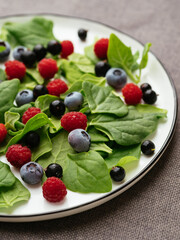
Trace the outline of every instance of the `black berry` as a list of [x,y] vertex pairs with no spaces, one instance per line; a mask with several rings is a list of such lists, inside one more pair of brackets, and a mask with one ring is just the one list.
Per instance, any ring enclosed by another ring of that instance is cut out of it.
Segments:
[[40,138],[39,134],[33,131],[28,132],[25,136],[25,144],[31,148],[37,147],[38,146],[40,142]]
[[153,154],[155,150],[155,146],[153,142],[149,140],[145,140],[141,145],[141,151],[146,155],[152,155]]
[[112,168],[110,172],[110,175],[113,180],[118,182],[123,180],[125,177],[125,172],[124,168],[123,168],[119,166],[116,166]]
[[142,97],[145,103],[150,104],[154,104],[156,102],[157,98],[157,94],[151,89],[146,90],[143,94],[143,97]]
[[140,90],[141,89],[143,93],[147,90],[152,89],[150,84],[146,83],[144,83],[140,86]]
[[38,44],[33,48],[33,52],[37,55],[36,56],[37,61],[39,61],[43,59],[46,55],[47,51],[45,47],[43,45],[39,44]]
[[61,42],[59,42],[55,40],[51,40],[50,42],[49,40],[47,47],[47,51],[53,55],[61,54],[60,53],[62,49],[62,47],[60,43]]
[[86,39],[87,35],[87,30],[81,28],[81,29],[78,30],[78,34],[79,38],[83,41]]
[[48,92],[47,88],[43,85],[36,85],[33,90],[34,99],[35,99],[40,96],[43,95],[48,94]]
[[95,72],[96,76],[100,77],[104,77],[109,69],[111,68],[109,64],[107,62],[101,61],[97,63],[96,62],[95,68]]
[[65,106],[63,102],[59,100],[56,100],[52,102],[51,103],[49,107],[49,109],[52,115],[54,115],[56,117],[60,117],[64,114],[65,110]]
[[61,166],[59,164],[53,163],[49,165],[45,171],[45,173],[47,177],[47,178],[52,177],[54,177],[61,178],[63,174],[63,170]]
[[36,55],[33,51],[27,50],[29,51],[25,51],[21,53],[21,58],[22,62],[27,66],[25,67],[29,67],[30,68],[34,66],[36,61]]

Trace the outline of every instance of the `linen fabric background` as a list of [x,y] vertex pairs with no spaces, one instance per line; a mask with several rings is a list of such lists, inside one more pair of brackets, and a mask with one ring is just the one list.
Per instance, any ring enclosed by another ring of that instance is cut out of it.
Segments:
[[[134,239],[161,239],[165,240],[172,239],[180,239],[180,165],[180,151],[178,139],[180,133],[178,121],[174,136],[169,146],[155,167],[140,181],[126,192],[112,200],[94,209],[75,215],[64,218],[49,221],[29,223],[0,223],[0,237],[2,240],[17,239],[69,239],[94,239],[92,240],[117,239],[129,240]],[[178,0],[118,0],[107,0],[103,1],[93,0],[89,1],[77,0],[70,0],[66,1],[58,0],[0,0],[0,17],[13,14],[40,13],[53,13],[66,15],[83,17],[104,23],[116,28],[134,37],[144,43],[151,42],[153,47],[151,49],[162,62],[174,81],[178,96],[180,93],[180,55],[179,51],[180,47],[180,1]]]

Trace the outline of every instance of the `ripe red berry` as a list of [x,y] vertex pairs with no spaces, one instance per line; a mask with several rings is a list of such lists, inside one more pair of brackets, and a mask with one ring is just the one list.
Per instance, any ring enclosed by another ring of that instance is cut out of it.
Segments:
[[97,57],[101,59],[107,59],[107,52],[109,43],[109,39],[105,38],[103,38],[99,40],[95,43],[94,48],[94,52]]
[[12,165],[17,168],[19,168],[23,166],[25,164],[31,161],[31,151],[28,147],[24,146],[24,147],[19,144],[15,144],[15,145],[10,146],[7,151],[6,156],[7,159],[11,164]]
[[59,178],[55,177],[49,177],[44,183],[42,187],[43,193],[44,198],[48,201],[51,202],[58,202],[62,200],[63,200],[67,193],[66,187],[65,185]]
[[61,125],[66,131],[70,132],[75,129],[79,129],[77,128],[83,129],[85,130],[87,126],[87,119],[86,115],[80,112],[70,112],[63,115],[63,117],[61,119]]
[[56,79],[48,83],[47,88],[50,95],[54,95],[58,97],[59,97],[59,95],[64,93],[68,90],[68,86],[67,85],[63,80],[59,79]]
[[0,143],[2,143],[6,137],[7,133],[7,132],[6,128],[4,124],[0,123]]
[[68,40],[65,40],[61,42],[62,49],[61,53],[61,57],[63,58],[67,58],[68,56],[74,52],[74,47],[72,42]]
[[127,83],[123,89],[122,88],[122,93],[125,99],[125,102],[130,105],[135,105],[139,103],[140,103],[142,96],[142,92],[140,88],[136,85],[132,83],[128,83],[128,85]]
[[47,59],[45,58],[41,60],[38,64],[38,69],[41,76],[45,79],[49,79],[53,78],[56,73],[57,73],[58,69],[58,67],[56,61],[53,59],[49,59],[51,58]]
[[22,117],[22,120],[23,124],[26,124],[28,120],[35,116],[36,114],[41,113],[41,109],[33,107],[29,108],[24,112],[24,113]]
[[22,62],[15,60],[11,61],[9,61],[5,63],[5,71],[9,80],[16,78],[20,79],[20,80],[24,77],[26,73],[26,69],[25,65]]

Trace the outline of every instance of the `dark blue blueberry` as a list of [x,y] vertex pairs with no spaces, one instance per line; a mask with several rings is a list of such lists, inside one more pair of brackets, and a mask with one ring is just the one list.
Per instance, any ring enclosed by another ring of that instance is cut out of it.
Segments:
[[111,68],[106,74],[107,83],[111,86],[116,89],[120,89],[124,87],[127,82],[127,76],[124,70],[120,68]]
[[47,88],[43,85],[36,85],[33,90],[34,98],[35,99],[42,95],[48,94],[48,92]]
[[51,40],[50,42],[49,40],[47,47],[47,51],[53,55],[61,54],[60,53],[62,49],[62,47],[60,43],[61,42],[59,42],[55,40]]
[[27,48],[23,46],[19,46],[15,48],[14,47],[13,53],[13,57],[14,59],[22,62],[21,55],[23,52],[27,51]]
[[9,43],[2,40],[0,40],[0,62],[3,62],[7,60],[9,56],[11,48],[10,47]]
[[21,167],[20,171],[20,175],[23,181],[29,184],[33,184],[32,185],[40,183],[42,179],[44,172],[43,173],[43,169],[38,163],[32,162],[28,162],[30,163],[27,163]]
[[18,107],[23,105],[34,101],[33,91],[29,90],[30,89],[26,89],[21,91],[17,94],[15,101]]
[[81,129],[76,129],[72,131],[71,131],[68,136],[68,141],[71,146],[75,151],[80,152],[85,152],[89,151],[91,142],[91,140],[90,136],[85,130]]
[[45,56],[46,56],[47,52],[46,48],[42,45],[41,44],[37,44],[33,49],[33,51],[36,55],[37,62],[38,61],[42,60]]
[[69,93],[66,97],[64,101],[65,106],[67,107],[69,111],[71,111],[78,110],[81,106],[83,102],[83,97],[81,93],[77,92],[71,92],[73,93]]
[[29,68],[34,67],[34,66],[36,62],[36,55],[33,51],[27,50],[29,51],[25,51],[21,53],[21,57],[22,61],[26,66],[27,67]]

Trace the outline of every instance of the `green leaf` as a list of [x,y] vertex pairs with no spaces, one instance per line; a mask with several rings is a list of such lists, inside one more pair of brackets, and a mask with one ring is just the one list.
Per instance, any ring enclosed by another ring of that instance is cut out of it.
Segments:
[[0,79],[1,81],[5,81],[6,79],[6,75],[4,70],[2,69],[0,69]]
[[33,78],[26,74],[23,79],[20,85],[19,91],[26,89],[30,89],[33,90],[34,88],[37,84],[37,83]]
[[79,81],[74,82],[70,87],[65,93],[60,95],[61,100],[62,99],[66,99],[64,98],[70,93],[75,91],[80,92],[82,89],[82,85],[83,81],[81,80],[77,80]]
[[141,150],[140,144],[136,144],[138,145],[127,146],[123,146],[117,145],[117,146],[113,148],[113,150],[112,154],[108,154],[110,155],[106,158],[105,157],[105,161],[109,169],[110,169],[114,166],[122,166],[129,162],[136,160],[138,160],[140,158]]
[[118,116],[122,116],[126,115],[128,111],[127,107],[120,98],[119,96],[115,95],[109,87],[100,87],[91,83],[87,82],[84,82],[83,85],[83,89],[87,99],[89,107],[92,113],[107,113],[114,114]]
[[36,68],[32,68],[30,69],[26,69],[26,74],[38,84],[42,85],[44,82],[44,80],[41,76],[39,72]]
[[0,97],[1,101],[0,102],[0,122],[3,123],[4,121],[4,113],[10,109],[13,105],[14,100],[17,94],[19,89],[20,81],[18,79],[14,79],[14,80],[5,81],[0,84]]
[[68,189],[75,192],[88,193],[92,192],[99,193],[109,192],[112,188],[112,182],[109,174],[108,169],[103,158],[96,152],[94,151],[87,151],[89,152],[85,152],[76,154],[68,154],[68,165],[64,172],[63,177],[62,179]]
[[107,136],[106,138],[106,135],[99,131],[95,128],[93,127],[89,127],[88,130],[89,131],[87,131],[91,138],[91,142],[108,142],[109,140]]
[[45,154],[51,151],[52,149],[52,145],[51,140],[48,134],[48,129],[45,127],[42,128],[37,131],[38,135],[39,133],[40,139],[40,144],[36,147],[32,149],[32,156],[31,160],[34,161],[35,161],[40,157]]
[[146,114],[154,115],[160,118],[163,117],[167,117],[167,110],[165,109],[158,108],[152,105],[146,104],[137,104],[136,107],[137,111],[141,113]]
[[93,150],[99,152],[105,152],[110,154],[111,152],[112,154],[112,149],[109,147],[104,143],[100,142],[95,142],[97,143],[91,143],[90,150]]
[[92,82],[90,83],[95,84],[99,86],[105,86],[106,80],[106,78],[104,77],[97,77],[93,75],[89,74],[85,74],[81,76],[80,80],[84,82],[85,81]]
[[41,127],[47,124],[50,124],[48,125],[52,126],[52,124],[50,120],[48,119],[47,115],[43,113],[40,113],[36,115],[30,119],[29,120],[25,125],[24,129],[19,131],[18,133],[17,131],[17,135],[12,138],[8,144],[6,148],[7,151],[8,147],[14,144],[15,144],[23,138],[25,134],[26,134],[31,131],[35,131]]
[[13,107],[9,109],[9,112],[19,113],[21,117],[22,117],[22,116],[27,109],[33,106],[32,105],[31,103],[27,103],[29,104],[25,104],[19,107]]
[[53,133],[51,134],[56,133],[61,129],[62,129],[61,123],[60,119],[57,118],[53,116],[50,116],[52,117],[48,119],[51,121],[51,122],[53,126],[54,127],[50,127],[49,131],[51,132],[49,133]]
[[129,110],[128,114],[124,117],[120,118],[115,117],[115,116],[104,114],[99,115],[94,119],[91,121],[90,125],[94,125],[97,129],[105,133],[110,139],[110,140],[114,140],[119,144],[125,146],[127,146],[140,143],[143,139],[153,132],[154,132],[157,126],[158,122],[158,117],[154,114],[143,114],[137,111],[135,107],[131,106],[129,106]]
[[84,52],[86,56],[86,57],[90,59],[92,63],[97,64],[95,63],[99,62],[99,60],[96,56],[94,52],[94,44],[91,45],[84,48]]
[[35,103],[35,107],[37,108],[40,108],[42,112],[47,113],[45,114],[49,114],[49,106],[52,101],[60,99],[56,96],[51,95],[47,94],[45,95],[40,96],[36,99]]
[[15,178],[10,169],[9,165],[6,164],[2,162],[0,162],[0,187],[8,187],[12,186],[15,182]]
[[139,75],[139,79],[141,76],[141,70],[147,66],[148,58],[148,53],[152,44],[150,43],[146,43],[146,46],[145,44],[144,48],[141,61],[139,65],[140,72]]
[[15,123],[20,119],[20,114],[18,113],[16,113],[8,111],[8,112],[5,113],[5,126],[7,130],[12,129],[10,130],[16,131]]
[[12,47],[21,46],[19,45],[32,49],[35,45],[40,44],[46,46],[50,39],[55,39],[55,38],[53,34],[53,22],[42,17],[35,17],[30,20],[26,22],[7,22],[3,25],[1,33],[1,39],[2,39],[9,42]]
[[2,187],[0,190],[0,208],[7,208],[12,206],[16,203],[23,201],[27,201],[30,197],[30,192],[24,187],[20,181],[16,178],[15,183],[10,187]]

